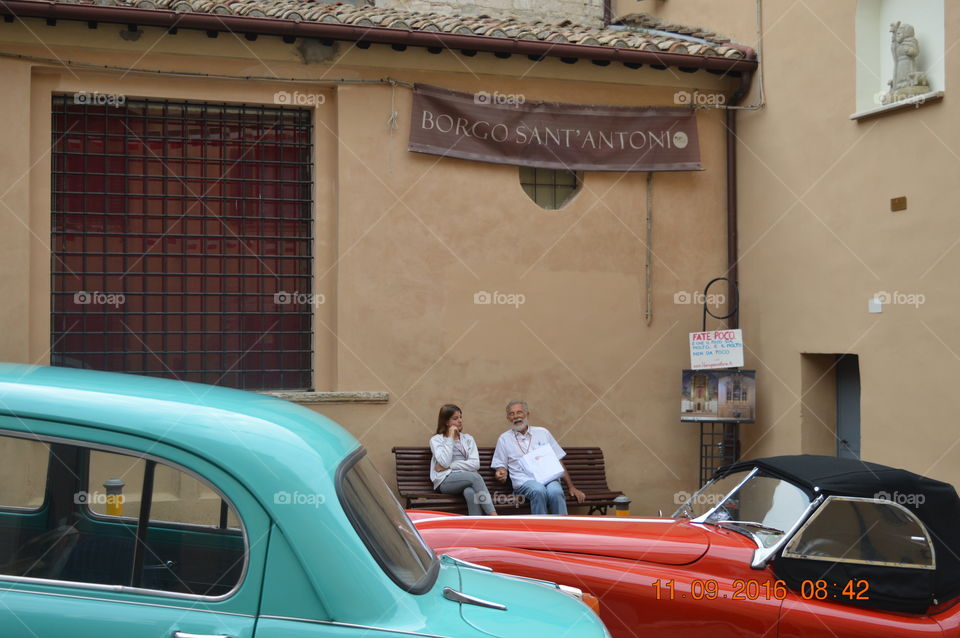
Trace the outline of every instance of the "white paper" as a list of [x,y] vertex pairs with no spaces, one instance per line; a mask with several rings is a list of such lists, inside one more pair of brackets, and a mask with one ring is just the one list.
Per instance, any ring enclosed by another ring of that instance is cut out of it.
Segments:
[[521,459],[528,472],[534,477],[534,479],[544,485],[563,476],[564,469],[551,446],[549,444],[539,446],[526,454]]

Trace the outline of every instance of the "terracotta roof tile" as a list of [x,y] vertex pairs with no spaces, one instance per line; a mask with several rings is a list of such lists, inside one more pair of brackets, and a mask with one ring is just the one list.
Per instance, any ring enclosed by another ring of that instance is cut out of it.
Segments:
[[[358,7],[340,2],[326,3],[316,0],[93,0],[91,3],[185,12],[207,13],[343,24],[502,38],[523,39],[606,47],[669,52],[740,60],[746,56],[743,51],[729,45],[730,40],[706,29],[662,22],[645,14],[630,14],[619,19],[613,28],[597,28],[573,23],[569,20],[524,22],[510,17],[482,16],[461,16],[370,6]],[[90,4],[91,0],[54,0],[66,3]]]

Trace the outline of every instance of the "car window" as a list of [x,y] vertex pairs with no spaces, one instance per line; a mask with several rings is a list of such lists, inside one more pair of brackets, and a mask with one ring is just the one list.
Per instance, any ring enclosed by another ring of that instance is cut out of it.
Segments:
[[141,458],[96,450],[90,450],[86,487],[78,496],[78,501],[84,503],[92,513],[104,516],[123,516],[136,520],[139,516],[140,501],[142,490],[145,461]]
[[811,502],[808,494],[788,481],[764,475],[755,469],[736,472],[711,481],[684,502],[672,516],[677,517],[688,517],[698,522],[726,526],[753,539],[761,549],[769,549],[784,541],[787,533],[805,516]]
[[929,536],[921,522],[908,509],[889,501],[843,497],[829,497],[786,546],[783,553],[784,557],[841,562],[879,564],[891,566],[934,569],[934,553]]
[[694,519],[704,515],[723,501],[730,492],[747,476],[748,472],[744,471],[727,475],[719,479],[712,480],[694,494],[685,500],[674,513],[673,517],[685,516]]
[[366,456],[354,456],[346,459],[339,475],[338,491],[341,502],[351,522],[371,553],[387,574],[399,585],[405,589],[416,592],[425,590],[431,586],[436,562],[434,554],[425,543],[393,494]]
[[[154,483],[150,517],[152,521],[219,527],[224,503],[218,494],[204,482],[187,473],[163,464],[157,464],[154,471]],[[140,502],[145,466],[145,459],[91,449],[88,475],[87,504],[91,511],[102,516],[122,516],[136,519],[139,515]],[[233,508],[228,508],[226,527],[239,530],[239,525]],[[109,494],[119,489],[123,494]]]
[[[246,542],[236,514],[209,484],[181,468],[132,452],[104,451],[58,441],[49,443],[33,442],[45,449],[48,468],[39,490],[48,494],[47,507],[33,515],[0,512],[0,575],[51,579],[96,585],[116,585],[198,596],[221,596],[229,593],[240,581],[245,566]],[[0,467],[24,467],[11,456],[24,450],[7,444],[11,437],[0,435]]]
[[46,443],[35,440],[10,437],[1,437],[0,442],[0,458],[17,459],[18,463],[0,463],[0,509],[15,508],[37,510],[43,505],[49,452],[49,447]]
[[735,492],[722,502],[721,506],[705,520],[709,523],[716,523],[726,521],[739,521],[758,525],[740,525],[751,534],[763,548],[769,548],[779,542],[783,535],[795,525],[808,508],[811,499],[801,489],[784,480],[760,475],[756,475],[747,481]]

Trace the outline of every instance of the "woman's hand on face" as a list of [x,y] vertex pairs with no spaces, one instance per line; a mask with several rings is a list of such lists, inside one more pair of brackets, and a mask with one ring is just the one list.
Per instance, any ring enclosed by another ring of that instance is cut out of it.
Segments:
[[446,437],[455,437],[460,430],[455,424],[449,424],[447,430]]

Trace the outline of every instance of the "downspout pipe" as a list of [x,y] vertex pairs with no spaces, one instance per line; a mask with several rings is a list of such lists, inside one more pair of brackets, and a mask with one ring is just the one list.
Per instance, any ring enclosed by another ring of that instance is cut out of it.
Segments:
[[[737,108],[727,108],[725,112],[726,146],[726,209],[727,235],[727,277],[734,282],[739,290],[738,269],[738,204],[737,181],[737,157],[736,153],[737,135]],[[749,91],[753,72],[742,73],[740,85],[729,99],[729,106],[736,107],[746,96]],[[739,300],[730,294],[727,301],[727,315],[733,311],[735,303],[738,311],[728,319],[730,329],[739,329]]]
[[167,10],[31,0],[0,0],[0,15],[10,15],[19,18],[40,18],[50,20],[67,20],[231,32],[245,34],[269,35],[441,48],[546,57],[582,59],[729,72],[750,73],[757,67],[756,53],[747,47],[737,47],[745,54],[745,58],[727,58],[568,43],[436,32],[271,18],[171,11]]

